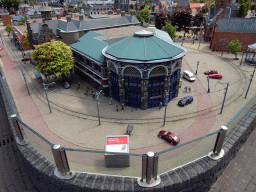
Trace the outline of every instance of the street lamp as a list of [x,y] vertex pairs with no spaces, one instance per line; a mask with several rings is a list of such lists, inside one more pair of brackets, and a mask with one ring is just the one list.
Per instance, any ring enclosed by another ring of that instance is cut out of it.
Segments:
[[210,93],[209,80],[209,76],[207,76],[208,86],[208,91],[206,92]]
[[101,125],[100,120],[99,106],[99,99],[100,93],[103,91],[101,90],[98,92],[96,92],[96,96],[97,106],[98,115],[99,125]]
[[246,92],[246,94],[244,98],[245,100],[247,96],[247,94],[248,94],[251,83],[254,76],[255,71],[256,67],[256,64],[255,66],[252,76],[251,74],[250,82],[248,88]]
[[195,74],[196,76],[197,74],[199,64],[199,60],[197,63],[197,68]]
[[43,83],[45,94],[47,99],[48,105],[50,112],[51,114],[51,109],[48,97],[48,93],[46,91],[48,88],[50,86],[57,83],[54,82],[50,82],[52,83],[46,84]]

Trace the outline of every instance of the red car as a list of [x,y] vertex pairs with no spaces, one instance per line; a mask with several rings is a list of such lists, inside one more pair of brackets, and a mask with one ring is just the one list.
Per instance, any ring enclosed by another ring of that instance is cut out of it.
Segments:
[[31,58],[25,57],[21,60],[24,62],[24,61],[28,61],[32,59],[29,59]]
[[158,135],[159,138],[163,138],[164,139],[168,142],[174,145],[176,145],[180,142],[180,138],[178,137],[174,134],[168,131],[162,130],[161,130]]
[[218,79],[222,79],[222,74],[209,74],[209,76],[208,74],[209,78]]
[[214,70],[209,70],[204,72],[205,75],[214,74],[218,74],[218,71]]

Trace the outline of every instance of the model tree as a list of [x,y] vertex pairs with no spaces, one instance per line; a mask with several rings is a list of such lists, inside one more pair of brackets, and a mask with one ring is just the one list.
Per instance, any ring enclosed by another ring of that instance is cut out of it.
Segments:
[[174,39],[176,36],[176,27],[171,25],[172,24],[168,23],[161,29],[166,32],[167,32],[172,39]]
[[167,15],[162,11],[162,12],[156,14],[155,21],[155,26],[157,29],[161,29],[165,26],[168,21]]
[[196,26],[200,27],[203,22],[204,18],[203,13],[200,12],[196,14],[193,19],[194,21],[194,26]]
[[9,13],[12,9],[13,9],[17,11],[18,9],[18,7],[21,2],[20,0],[0,0],[0,4],[2,8],[3,6],[5,10],[6,8]]
[[179,12],[175,12],[169,16],[171,16],[171,23],[174,27],[176,25],[178,27],[178,31],[183,30],[188,31],[191,21],[193,16],[187,11],[185,10],[181,12],[177,11]]
[[241,44],[239,40],[233,40],[228,44],[227,49],[227,53],[231,53],[235,55],[235,59],[238,60],[237,56],[237,52],[241,51]]
[[61,75],[64,79],[66,78],[65,74],[66,74],[71,70],[74,65],[74,61],[73,59],[72,52],[69,46],[67,46],[64,42],[52,40],[54,41],[49,42],[36,46],[35,45],[35,49],[32,53],[32,58],[35,60],[36,68],[40,73],[44,74],[45,77],[54,75],[56,77]]
[[146,7],[142,10],[141,10],[140,14],[142,18],[143,18],[145,22],[149,22],[150,18],[151,18],[150,11],[148,7]]
[[13,28],[9,23],[6,27],[5,31],[9,34],[7,35],[10,36],[10,32],[11,32]]

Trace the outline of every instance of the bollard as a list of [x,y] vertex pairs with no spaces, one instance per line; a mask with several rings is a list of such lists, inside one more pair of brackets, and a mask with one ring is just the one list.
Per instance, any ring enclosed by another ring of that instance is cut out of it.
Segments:
[[148,184],[152,184],[153,180],[153,175],[154,171],[153,173],[154,168],[153,170],[154,164],[154,152],[150,151],[147,153],[147,166],[146,170],[147,168],[146,173],[146,183]]
[[222,148],[224,141],[228,128],[225,126],[221,126],[220,132],[218,133],[215,144],[213,151],[209,153],[208,157],[214,160],[217,160],[223,157],[224,153],[224,150]]
[[145,178],[146,180],[146,175],[147,161],[147,155],[145,154],[143,154],[142,159],[142,176],[141,181],[142,183]]
[[157,155],[155,155],[154,162],[154,169],[153,173],[154,171],[153,177],[156,181],[157,178],[158,166],[158,160],[159,156]]
[[149,151],[146,156],[145,153],[142,157],[142,178],[138,178],[137,180],[138,184],[142,187],[153,187],[159,184],[161,181],[159,176],[157,176],[158,166],[158,156],[153,153],[155,152]]
[[61,149],[59,144],[56,144],[51,147],[52,151],[56,166],[57,167],[54,172],[55,176],[61,179],[72,179],[75,175],[75,173],[70,171],[68,162],[65,150]]
[[25,138],[24,137],[19,125],[16,119],[16,114],[13,114],[9,117],[11,117],[11,120],[13,124],[16,134],[17,134],[16,141],[19,145],[26,145],[28,142],[29,141]]

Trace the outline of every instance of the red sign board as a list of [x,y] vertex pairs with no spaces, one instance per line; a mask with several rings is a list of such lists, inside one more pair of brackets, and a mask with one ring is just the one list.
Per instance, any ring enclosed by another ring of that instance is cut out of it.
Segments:
[[124,144],[128,144],[127,139],[127,137],[108,137],[107,140],[107,145],[115,145]]

